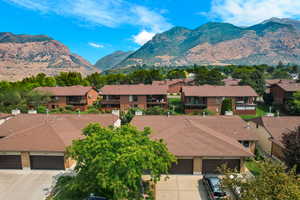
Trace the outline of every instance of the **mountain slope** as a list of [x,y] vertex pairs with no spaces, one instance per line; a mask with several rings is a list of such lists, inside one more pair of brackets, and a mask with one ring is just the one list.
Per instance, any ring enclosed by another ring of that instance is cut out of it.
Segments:
[[55,75],[63,71],[75,71],[83,73],[84,75],[99,71],[87,61],[75,54],[72,54],[66,46],[59,42],[47,36],[41,35],[17,35],[5,32],[0,34],[0,80],[19,80],[26,77],[40,73],[44,73],[48,75]]
[[133,53],[133,51],[126,51],[128,52],[122,51],[115,51],[113,53],[103,57],[96,62],[95,67],[96,67],[101,70],[106,70],[110,69],[114,67],[129,56],[129,55]]
[[188,29],[181,27],[175,27],[163,33],[159,34],[125,59],[114,68],[116,69],[126,69],[138,65],[171,66],[194,65],[192,64],[209,65],[249,64],[247,65],[263,64],[276,65],[278,62],[300,64],[300,21],[295,20],[272,18],[254,26],[246,27],[238,27],[228,23],[207,23],[193,30]]

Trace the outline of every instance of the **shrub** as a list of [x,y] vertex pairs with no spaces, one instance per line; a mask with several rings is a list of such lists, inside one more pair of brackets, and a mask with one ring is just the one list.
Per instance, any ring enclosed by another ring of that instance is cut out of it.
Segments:
[[163,108],[158,106],[153,106],[155,107],[148,108],[145,112],[146,115],[161,115],[166,114],[166,112]]
[[72,105],[66,105],[65,108],[65,110],[72,111],[74,110],[74,106]]
[[227,98],[223,100],[221,110],[221,114],[224,115],[226,111],[232,111],[232,100],[233,99]]
[[208,109],[204,109],[202,113],[204,112],[206,116],[207,115],[214,115],[217,113]]
[[43,114],[47,112],[47,107],[41,105],[37,107],[37,113],[43,113]]
[[90,114],[95,114],[102,113],[97,109],[92,107],[92,108],[87,109],[87,111],[86,112]]

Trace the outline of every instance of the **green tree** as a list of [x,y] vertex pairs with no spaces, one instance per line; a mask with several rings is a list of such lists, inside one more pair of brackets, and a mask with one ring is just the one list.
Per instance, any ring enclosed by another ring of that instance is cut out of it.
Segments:
[[33,90],[26,94],[25,98],[24,96],[26,102],[29,107],[36,109],[40,106],[43,105],[44,105],[51,101],[50,94],[38,92]]
[[76,72],[61,72],[59,75],[55,76],[56,82],[59,86],[65,86],[82,85],[89,85],[89,82],[86,80],[84,80],[81,74],[82,73]]
[[282,139],[283,143],[285,148],[284,155],[285,162],[290,169],[296,166],[297,173],[299,173],[300,175],[300,126],[298,126],[298,127],[285,134],[284,135]]
[[204,67],[197,69],[195,72],[195,81],[197,85],[202,85],[206,84],[213,85],[224,85],[224,83],[222,80],[225,78],[218,69],[212,69],[210,70],[205,67]]
[[241,78],[239,85],[248,85],[252,87],[259,95],[263,95],[265,91],[265,80],[263,72],[258,70],[250,70],[246,69],[243,71],[239,71],[239,75],[237,77]]
[[225,112],[228,111],[232,111],[233,109],[232,99],[228,98],[227,98],[223,100],[221,108],[221,114],[224,115],[225,115]]
[[288,110],[290,114],[292,114],[296,115],[300,114],[300,91],[293,93],[292,97],[288,102]]
[[260,173],[256,176],[251,178],[246,175],[240,175],[231,170],[226,169],[226,167],[221,170],[225,175],[221,182],[223,187],[233,191],[240,190],[240,196],[239,200],[300,200],[300,183],[299,178],[296,174],[294,169],[286,172],[286,168],[283,164],[271,161],[267,161],[265,162],[258,162],[258,166]]
[[167,173],[171,163],[175,161],[175,157],[169,153],[166,146],[163,141],[151,140],[149,136],[151,132],[147,127],[144,131],[140,131],[130,125],[126,125],[119,128],[104,128],[97,124],[90,124],[82,131],[86,138],[74,141],[72,145],[68,150],[68,155],[77,161],[75,169],[77,175],[74,187],[86,194],[93,193],[97,195],[101,195],[113,200],[128,199],[135,200],[144,199],[141,195],[142,187],[142,176],[146,171],[150,174],[152,181],[156,182],[160,180],[161,174]]

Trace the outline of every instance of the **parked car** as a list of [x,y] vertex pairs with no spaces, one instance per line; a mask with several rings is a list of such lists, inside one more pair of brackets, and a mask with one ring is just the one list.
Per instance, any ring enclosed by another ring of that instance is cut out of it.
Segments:
[[214,176],[212,178],[211,176],[209,177],[204,176],[203,179],[203,183],[206,189],[210,200],[219,200],[224,199],[228,197],[225,191],[223,191],[220,184],[220,180],[219,178]]

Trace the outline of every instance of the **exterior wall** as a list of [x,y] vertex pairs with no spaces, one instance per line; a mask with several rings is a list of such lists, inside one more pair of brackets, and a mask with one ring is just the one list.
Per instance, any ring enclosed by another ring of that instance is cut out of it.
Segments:
[[218,98],[216,97],[208,97],[207,100],[207,109],[214,112],[220,113],[221,109],[221,103],[218,102]]
[[86,96],[87,101],[87,105],[93,105],[94,102],[97,101],[97,100],[99,96],[98,92],[95,90],[93,89],[89,91]]
[[266,153],[270,155],[271,153],[272,146],[272,142],[270,140],[271,135],[269,133],[263,126],[257,125],[253,122],[250,122],[250,125],[253,130],[255,130],[256,134],[256,135],[258,138],[258,146]]
[[272,143],[272,156],[274,156],[279,159],[282,160],[284,159],[284,152],[283,154],[284,149],[280,146],[277,144],[273,142]]
[[275,105],[276,104],[282,105],[284,102],[285,95],[285,91],[277,85],[272,85],[270,89],[270,93],[271,93],[273,97],[273,101]]
[[123,110],[127,110],[134,106],[135,104],[138,108],[145,109],[147,108],[146,96],[138,96],[138,97],[137,101],[133,102],[130,102],[129,100],[129,96],[131,95],[125,95],[127,96],[123,95],[125,96],[120,96],[120,109]]
[[193,173],[194,175],[198,175],[202,174],[202,158],[200,157],[194,157],[193,160]]
[[245,173],[246,172],[245,159],[246,158],[240,158],[240,173]]
[[168,93],[180,93],[182,86],[183,86],[187,85],[183,82],[177,82],[179,83],[172,84],[168,86]]
[[67,105],[66,98],[66,97],[61,96],[56,98],[58,99],[54,101],[49,103],[48,105],[48,109],[54,109],[52,108],[53,106],[58,107],[65,107]]
[[74,165],[75,167],[76,161],[70,158],[66,158],[65,156],[65,168],[68,169],[73,167]]
[[25,169],[30,169],[30,157],[29,152],[21,152],[21,158],[22,168]]
[[102,103],[103,105],[108,104],[114,104],[119,105],[119,108],[103,108],[103,110],[108,111],[118,109],[122,111],[125,111],[133,107],[137,107],[144,110],[151,106],[160,106],[164,108],[165,109],[169,108],[168,107],[167,95],[165,95],[165,100],[167,100],[163,103],[159,102],[147,102],[147,96],[145,95],[138,95],[137,98],[138,98],[137,101],[130,102],[128,97],[132,95],[121,95],[120,98],[120,100],[103,100]]

